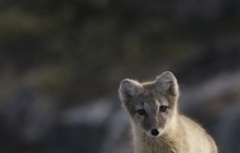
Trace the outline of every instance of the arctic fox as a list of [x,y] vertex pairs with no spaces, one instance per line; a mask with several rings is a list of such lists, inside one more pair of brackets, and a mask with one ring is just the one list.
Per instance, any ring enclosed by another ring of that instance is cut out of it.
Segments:
[[132,125],[134,141],[135,153],[218,153],[217,148],[215,143],[211,136],[207,134],[203,128],[195,122],[183,115],[179,113],[178,109],[179,87],[176,79],[172,72],[166,71],[159,76],[152,82],[139,83],[137,80],[125,79],[121,82],[119,90],[119,97],[127,113],[129,114]]

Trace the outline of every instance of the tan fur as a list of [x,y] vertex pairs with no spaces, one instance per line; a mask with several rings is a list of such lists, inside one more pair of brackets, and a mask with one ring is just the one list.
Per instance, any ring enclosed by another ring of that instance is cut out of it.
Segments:
[[205,131],[205,130],[196,123],[182,115],[178,115],[177,119],[164,133],[164,134],[159,137],[151,137],[147,135],[139,129],[133,125],[133,131],[134,141],[135,153],[217,153],[217,148],[214,141]]
[[[135,94],[134,100],[138,98],[138,95],[144,91],[146,94],[152,90],[151,83],[147,83],[141,84],[137,82],[135,87],[133,80],[128,79],[128,80],[124,82],[126,89],[122,84],[120,87],[120,99],[122,100],[123,104],[127,111],[130,116],[130,120],[132,124],[132,126],[134,141],[135,153],[218,153],[217,148],[215,143],[213,139],[206,132],[200,125],[183,115],[178,112],[177,105],[172,105],[172,112],[170,117],[171,119],[164,128],[164,132],[159,136],[150,136],[142,127],[137,124],[138,120],[136,122],[134,117],[135,112],[130,109],[130,105],[136,105],[132,101],[127,98],[124,92],[131,93],[130,97]],[[154,88],[160,88],[166,90],[170,90],[170,85],[174,85],[174,88],[172,89],[174,92],[168,100],[175,102],[172,104],[176,104],[178,100],[178,85],[173,75],[170,78],[173,84],[168,85],[163,82],[164,84],[159,85],[155,85]],[[131,84],[127,84],[129,80]],[[169,79],[168,75],[166,79]],[[131,89],[131,92],[127,91]],[[170,71],[166,73],[171,73]],[[149,95],[154,95],[153,93]],[[163,91],[160,92],[163,93]]]

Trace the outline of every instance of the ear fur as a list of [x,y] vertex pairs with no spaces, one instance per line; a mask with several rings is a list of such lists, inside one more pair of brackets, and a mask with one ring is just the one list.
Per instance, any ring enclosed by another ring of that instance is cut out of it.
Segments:
[[119,89],[119,96],[122,101],[126,101],[127,100],[133,96],[134,96],[140,93],[142,89],[142,85],[138,82],[134,80],[128,79],[124,79],[121,83]]
[[163,72],[160,76],[158,76],[155,82],[156,87],[158,91],[162,91],[173,96],[178,96],[179,94],[179,89],[178,85],[177,80],[173,73],[169,71],[165,71],[167,72]]

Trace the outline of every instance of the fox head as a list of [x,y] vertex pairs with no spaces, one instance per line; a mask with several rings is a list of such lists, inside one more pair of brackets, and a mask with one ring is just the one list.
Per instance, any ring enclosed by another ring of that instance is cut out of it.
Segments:
[[177,81],[175,77],[172,72],[166,71],[159,76],[152,82],[141,83],[137,81],[129,79],[125,79],[121,82],[119,90],[119,96],[122,103],[124,107],[127,111],[131,119],[134,126],[140,129],[150,136],[158,136],[164,133],[164,132],[168,127],[177,112],[177,103],[179,95],[179,90]]

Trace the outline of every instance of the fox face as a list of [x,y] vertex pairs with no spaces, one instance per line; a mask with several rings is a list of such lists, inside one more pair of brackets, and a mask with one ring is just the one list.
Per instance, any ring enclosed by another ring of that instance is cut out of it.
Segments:
[[175,77],[171,72],[168,71],[163,73],[159,76],[152,82],[140,83],[137,81],[129,79],[125,79],[121,82],[119,90],[119,96],[125,109],[126,109],[132,121],[134,126],[142,130],[147,134],[151,136],[158,136],[162,135],[170,123],[174,116],[177,111],[177,103],[179,95],[178,83]]

